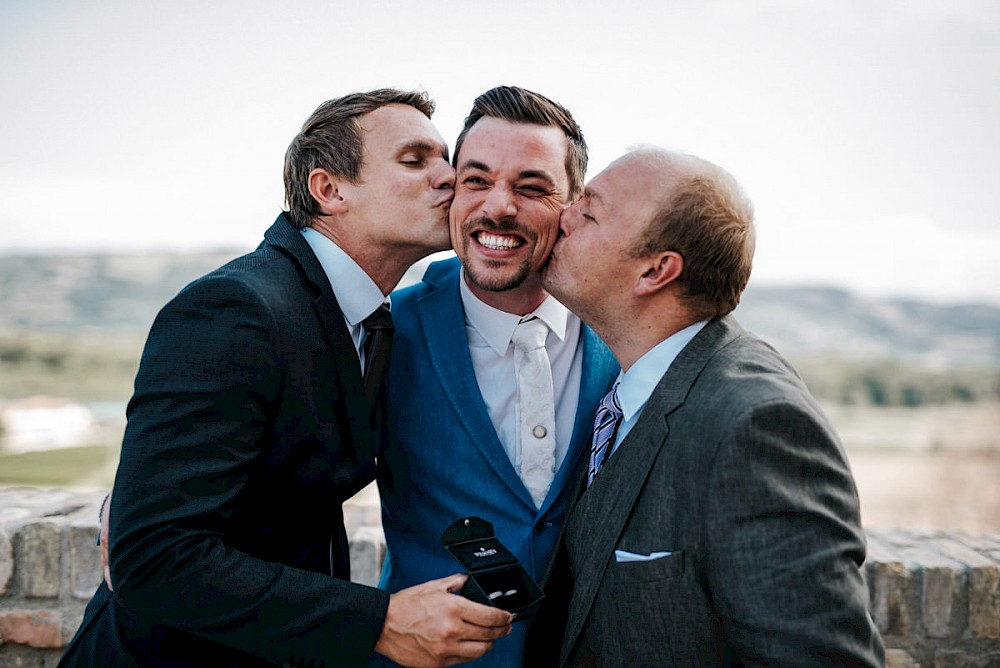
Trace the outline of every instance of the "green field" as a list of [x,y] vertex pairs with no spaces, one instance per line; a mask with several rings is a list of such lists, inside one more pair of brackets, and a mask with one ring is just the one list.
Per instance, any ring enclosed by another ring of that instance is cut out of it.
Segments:
[[81,401],[125,401],[130,396],[144,337],[137,334],[98,332],[78,332],[70,333],[27,331],[0,332],[0,399],[16,399],[40,394],[70,398]]
[[110,486],[113,474],[108,473],[109,460],[117,455],[116,450],[105,445],[88,445],[80,447],[59,449],[18,454],[0,454],[0,484],[43,486]]

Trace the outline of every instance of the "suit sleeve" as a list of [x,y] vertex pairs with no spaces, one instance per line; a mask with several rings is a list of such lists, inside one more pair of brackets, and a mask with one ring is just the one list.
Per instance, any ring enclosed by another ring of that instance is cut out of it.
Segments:
[[149,336],[137,376],[115,488],[111,519],[111,564],[116,597],[140,620],[186,631],[275,663],[325,662],[331,665],[364,665],[380,633],[389,599],[382,591],[253,557],[234,535],[234,511],[262,453],[282,383],[280,331],[267,301],[242,282],[226,277],[204,279],[190,286],[160,312]]
[[764,662],[797,666],[842,665],[857,666],[882,665],[882,644],[867,609],[868,593],[860,569],[866,555],[856,490],[844,453],[824,419],[811,407],[783,401],[756,407],[738,419],[721,446],[712,469],[705,521],[706,543],[709,547],[707,577],[712,600],[723,622],[725,632],[747,663]]

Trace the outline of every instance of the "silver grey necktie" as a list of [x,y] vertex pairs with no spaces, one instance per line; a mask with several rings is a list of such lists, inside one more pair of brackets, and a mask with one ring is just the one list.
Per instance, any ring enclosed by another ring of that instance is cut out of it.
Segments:
[[536,505],[540,508],[555,475],[555,431],[554,392],[551,368],[544,341],[550,328],[537,317],[517,324],[512,337],[515,348],[515,366],[517,385],[518,433],[520,440],[520,474]]

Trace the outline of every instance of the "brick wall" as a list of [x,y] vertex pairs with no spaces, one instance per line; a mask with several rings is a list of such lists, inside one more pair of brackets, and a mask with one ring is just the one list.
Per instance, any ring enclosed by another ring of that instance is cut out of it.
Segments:
[[[888,647],[887,665],[891,668],[1000,668],[1000,536],[951,532],[924,532],[897,530],[869,531],[869,558],[866,569],[875,619]],[[103,494],[23,488],[0,488],[0,668],[54,666],[80,622],[85,606],[101,577],[99,550],[96,546],[97,512]],[[376,510],[369,505],[348,506],[346,516],[352,543],[352,565],[356,581],[374,584],[385,553]]]

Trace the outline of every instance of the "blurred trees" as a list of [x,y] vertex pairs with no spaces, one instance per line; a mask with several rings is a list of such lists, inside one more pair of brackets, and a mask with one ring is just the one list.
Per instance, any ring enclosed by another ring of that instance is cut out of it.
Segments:
[[41,394],[75,398],[84,401],[126,401],[131,394],[132,385],[143,343],[143,336],[133,333],[90,332],[84,329],[71,332],[8,331],[0,333],[0,397],[12,399]]
[[829,358],[799,358],[794,362],[801,375],[815,396],[823,401],[844,405],[898,406],[913,407],[954,403],[986,402],[1000,400],[1000,369],[955,366],[943,367],[928,367],[897,360],[845,360]]

